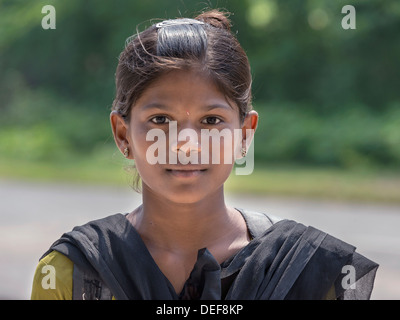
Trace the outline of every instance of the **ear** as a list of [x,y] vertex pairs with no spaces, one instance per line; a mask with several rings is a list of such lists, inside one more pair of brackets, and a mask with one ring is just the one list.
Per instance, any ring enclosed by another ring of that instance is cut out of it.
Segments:
[[254,134],[258,124],[258,120],[259,118],[258,113],[254,110],[252,110],[247,113],[243,122],[242,129],[242,135],[243,139],[242,140],[242,145],[244,149],[245,147],[247,151],[249,148],[253,138],[254,138]]
[[129,154],[126,158],[130,159],[134,159],[132,152],[132,150],[129,145],[129,141],[128,137],[129,127],[128,125],[122,116],[116,111],[112,111],[110,115],[110,120],[113,134],[115,142],[118,148],[121,152],[123,155],[124,153],[125,148],[129,148]]

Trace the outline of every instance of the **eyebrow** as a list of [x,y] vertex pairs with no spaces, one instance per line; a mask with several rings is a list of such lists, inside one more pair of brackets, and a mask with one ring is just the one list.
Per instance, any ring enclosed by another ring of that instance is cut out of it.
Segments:
[[[153,109],[157,109],[168,110],[172,109],[172,108],[166,105],[159,103],[150,103],[141,107],[144,110]],[[233,107],[229,104],[223,104],[218,103],[209,105],[206,107],[207,111],[209,111],[215,109],[220,109],[233,110]]]
[[232,109],[233,110],[232,106],[229,104],[220,104],[216,103],[218,104],[214,104],[207,106],[207,109],[208,111],[219,108],[230,110]]
[[148,104],[147,104],[143,106],[142,107],[143,110],[154,109],[171,109],[167,106],[159,103],[150,103]]

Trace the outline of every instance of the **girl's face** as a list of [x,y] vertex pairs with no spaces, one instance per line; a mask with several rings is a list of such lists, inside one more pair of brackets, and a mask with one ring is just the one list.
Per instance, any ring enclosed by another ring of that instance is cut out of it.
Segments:
[[[177,203],[195,203],[220,190],[231,172],[234,164],[234,151],[242,147],[242,141],[234,141],[234,129],[248,128],[255,127],[257,122],[257,114],[253,111],[250,116],[251,120],[247,118],[241,127],[238,107],[232,102],[227,100],[225,96],[214,83],[198,72],[183,70],[176,70],[163,75],[150,85],[132,107],[129,122],[126,126],[126,139],[130,152],[129,158],[134,159],[136,167],[142,180],[143,192],[148,191],[158,197],[162,197]],[[231,133],[232,141],[231,161],[225,161],[224,154],[224,139],[220,139],[220,148],[216,150],[212,148],[214,142],[209,137],[207,142],[201,139],[201,129],[216,129],[220,132],[225,129]],[[190,134],[185,137],[178,135],[184,128]],[[202,153],[208,153],[208,161],[202,161]],[[212,163],[216,156],[215,152],[219,153],[219,163]],[[152,164],[155,159],[166,159],[161,163]],[[156,138],[149,138],[151,132],[156,133]],[[189,163],[181,159],[191,159]],[[177,131],[172,130],[174,124]]]

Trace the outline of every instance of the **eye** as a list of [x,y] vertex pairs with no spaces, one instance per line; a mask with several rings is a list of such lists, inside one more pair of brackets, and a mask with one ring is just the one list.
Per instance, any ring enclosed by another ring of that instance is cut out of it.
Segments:
[[165,116],[159,115],[161,116],[156,116],[151,119],[152,122],[156,124],[161,124],[168,123],[170,120]]
[[222,121],[217,117],[213,116],[209,116],[211,117],[208,117],[201,122],[205,124],[214,125],[219,123]]

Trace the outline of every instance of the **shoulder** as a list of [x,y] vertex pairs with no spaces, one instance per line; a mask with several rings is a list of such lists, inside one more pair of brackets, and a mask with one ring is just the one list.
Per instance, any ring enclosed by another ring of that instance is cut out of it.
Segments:
[[[59,239],[54,242],[41,258],[35,272],[32,290],[31,299],[73,299],[75,296],[74,287],[79,288],[85,283],[76,282],[79,269],[83,275],[97,279],[99,276],[99,270],[107,270],[110,268],[117,270],[125,260],[124,252],[131,252],[140,248],[140,237],[123,214],[116,214],[103,218],[87,222],[86,224],[74,227],[71,231],[64,233]],[[106,276],[111,278],[114,276],[108,272]],[[144,250],[139,251],[136,255],[140,255]]]
[[56,251],[63,254],[80,267],[86,267],[92,272],[91,266],[89,262],[87,253],[89,252],[89,256],[100,255],[103,253],[112,252],[112,248],[119,248],[123,243],[125,238],[128,234],[133,233],[132,228],[123,214],[116,214],[103,218],[90,221],[82,225],[76,226],[70,231],[66,232],[57,240],[56,240],[44,254],[42,258],[48,255],[53,251]]
[[247,225],[249,231],[253,238],[258,236],[262,234],[271,227],[280,221],[285,220],[277,216],[269,214],[263,212],[240,208],[236,208],[242,215]]
[[73,269],[74,264],[70,259],[61,253],[56,251],[51,251],[39,261],[34,276],[31,297],[32,300],[72,300]]

